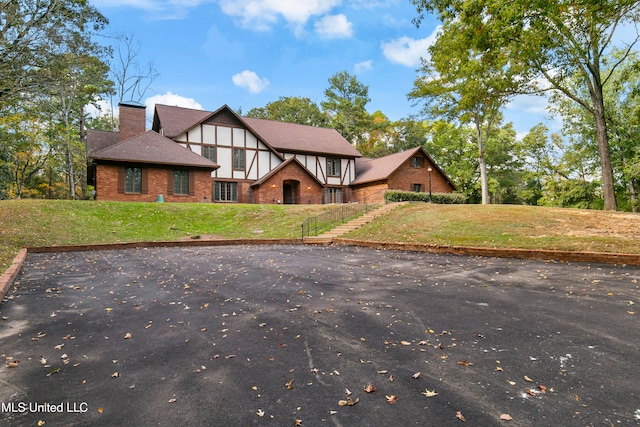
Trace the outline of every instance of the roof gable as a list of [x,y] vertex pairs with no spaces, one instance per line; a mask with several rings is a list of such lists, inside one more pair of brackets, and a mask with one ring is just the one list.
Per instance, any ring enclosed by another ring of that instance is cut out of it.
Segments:
[[252,183],[251,187],[260,185],[269,180],[273,176],[283,169],[289,165],[292,165],[297,167],[303,172],[317,182],[321,187],[323,184],[317,177],[310,173],[308,169],[303,166],[295,157],[291,157],[277,166],[267,174],[260,179]]
[[174,138],[178,136],[209,117],[212,113],[207,111],[160,104],[156,104],[154,114],[152,129],[158,133],[162,132],[163,135],[168,138]]
[[386,180],[395,172],[407,161],[418,154],[427,159],[429,163],[438,173],[442,175],[449,184],[456,190],[456,187],[441,169],[420,146],[415,148],[374,159],[364,158],[360,158],[356,159],[356,169],[357,173],[356,178],[351,185],[356,185],[375,181]]
[[212,170],[219,168],[219,165],[208,159],[196,154],[154,131],[150,130],[143,134],[118,143],[90,154],[90,159],[101,161],[114,161],[132,163],[142,163],[191,167],[206,168]]
[[226,126],[246,128],[254,134],[282,158],[282,153],[306,153],[353,158],[362,157],[360,153],[343,137],[335,129],[310,126],[291,123],[238,116],[235,112],[226,105],[224,105],[214,112],[157,104],[152,129],[169,138],[175,138],[199,124],[203,123]]

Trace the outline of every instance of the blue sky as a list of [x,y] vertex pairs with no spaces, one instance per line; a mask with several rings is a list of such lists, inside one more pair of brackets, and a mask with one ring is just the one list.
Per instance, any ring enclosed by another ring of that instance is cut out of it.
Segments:
[[[255,107],[262,107],[282,96],[307,97],[319,104],[333,74],[345,70],[357,76],[358,80],[369,87],[370,102],[366,109],[371,113],[379,109],[393,121],[421,111],[406,96],[412,87],[420,61],[433,41],[438,24],[436,19],[425,19],[418,30],[411,22],[417,12],[409,0],[95,0],[93,4],[111,21],[107,32],[131,34],[142,44],[138,61],[143,65],[151,60],[160,75],[153,83],[143,102],[150,107],[157,103],[214,110],[225,104],[236,110],[241,108],[244,113]],[[518,133],[523,136],[536,124],[547,119],[544,99],[533,97],[519,97],[505,109],[505,121],[512,121]],[[547,121],[549,127],[557,131],[557,123]]]

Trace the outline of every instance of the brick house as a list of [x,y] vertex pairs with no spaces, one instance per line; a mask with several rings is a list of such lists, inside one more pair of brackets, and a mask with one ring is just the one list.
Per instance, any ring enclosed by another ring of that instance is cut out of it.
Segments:
[[[146,131],[144,105],[123,102],[120,106],[120,133],[88,131],[87,146],[89,165],[88,184],[94,184],[101,200],[153,201],[162,193],[166,201],[265,203],[336,203],[362,201],[363,197],[377,191],[382,198],[381,189],[417,189],[413,184],[427,185],[424,176],[429,167],[434,192],[451,192],[456,188],[421,148],[375,160],[361,158],[361,154],[334,129],[315,127],[239,116],[226,105],[213,112],[156,104],[151,131]],[[424,168],[405,165],[405,161],[413,162],[414,157],[423,159]]]
[[[102,200],[131,201],[155,201],[161,198],[170,202],[196,202],[212,200],[211,173],[220,167],[215,162],[198,155],[153,131],[145,131],[145,106],[129,103],[120,105],[120,133],[89,130],[87,134],[87,148],[88,156],[91,161],[88,168],[88,184],[96,186],[96,197]],[[131,120],[132,116],[138,120]]]
[[383,200],[384,190],[397,190],[417,192],[442,193],[450,193],[458,189],[420,146],[412,149],[375,159],[361,158],[356,159],[357,177],[351,184],[354,197],[369,202],[379,202]]

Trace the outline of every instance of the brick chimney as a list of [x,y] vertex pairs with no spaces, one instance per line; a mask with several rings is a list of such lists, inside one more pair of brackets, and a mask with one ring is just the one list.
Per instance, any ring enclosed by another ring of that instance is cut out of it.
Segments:
[[142,104],[133,101],[119,102],[119,126],[120,132],[119,141],[123,141],[142,134],[146,132],[146,106]]

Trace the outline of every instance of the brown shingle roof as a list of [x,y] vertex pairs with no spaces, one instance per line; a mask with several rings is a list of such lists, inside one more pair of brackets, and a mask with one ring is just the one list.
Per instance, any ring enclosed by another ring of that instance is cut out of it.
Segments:
[[278,152],[316,153],[328,155],[351,157],[361,157],[360,153],[334,129],[309,126],[283,122],[237,116],[226,104],[215,112],[211,112],[180,107],[157,104],[152,129],[159,131],[161,126],[163,135],[169,138],[175,138],[186,131],[227,109],[239,120],[238,124],[242,123],[264,142]]
[[354,185],[375,181],[387,179],[390,175],[406,161],[422,149],[416,146],[416,148],[374,159],[364,158],[356,159],[356,168],[357,174],[356,179],[351,183]]
[[115,132],[88,129],[86,138],[87,144],[87,153],[89,156],[94,152],[101,150],[115,144],[119,141],[119,133]]
[[205,168],[213,170],[219,168],[219,165],[208,159],[196,154],[154,131],[148,131],[143,134],[108,147],[91,153],[90,157],[94,160],[127,162],[132,163],[144,163],[164,165],[170,165]]
[[416,147],[402,152],[396,153],[375,159],[365,158],[360,158],[356,159],[356,178],[351,185],[357,185],[377,181],[385,180],[405,162],[420,152],[428,161],[430,166],[445,179],[454,190],[458,189],[442,170],[421,147]]
[[360,153],[341,135],[334,129],[317,127],[283,122],[252,118],[244,117],[241,119],[252,129],[260,135],[258,136],[279,152],[291,152],[314,153],[339,156],[352,157],[361,157]]
[[153,124],[152,129],[159,132],[161,124],[163,135],[169,138],[175,138],[204,120],[213,113],[206,111],[166,105],[156,104]]

